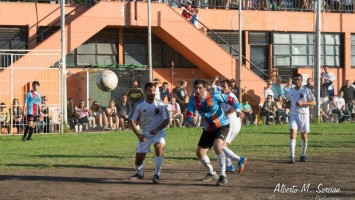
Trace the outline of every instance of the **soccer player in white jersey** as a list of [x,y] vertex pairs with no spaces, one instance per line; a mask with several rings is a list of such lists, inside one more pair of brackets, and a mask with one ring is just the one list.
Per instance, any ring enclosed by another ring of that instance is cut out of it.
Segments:
[[[224,144],[223,145],[223,150],[226,156],[226,171],[234,171],[234,166],[232,165],[232,161],[237,161],[238,171],[238,173],[242,173],[247,160],[245,157],[241,157],[228,148],[228,146],[236,137],[240,131],[241,127],[241,120],[244,116],[244,113],[239,109],[236,110],[233,108],[228,104],[222,103],[221,106],[222,110],[224,111],[227,116],[228,120],[230,124],[229,131]],[[222,93],[232,97],[232,98],[236,98],[236,96],[231,92],[232,90],[232,82],[229,80],[223,80],[220,85]]]
[[[142,100],[136,103],[129,116],[130,124],[133,131],[139,140],[137,144],[136,153],[135,166],[136,164],[136,174],[129,179],[133,180],[144,179],[143,164],[144,160],[146,156],[146,153],[150,152],[150,147],[152,143],[154,145],[155,153],[155,172],[153,178],[153,183],[157,184],[160,180],[160,172],[162,167],[163,159],[163,151],[165,143],[165,135],[166,137],[165,127],[169,124],[170,120],[169,113],[166,107],[163,102],[155,98],[156,86],[154,83],[150,82],[145,85],[145,99]],[[138,130],[136,121],[140,118],[140,124],[141,130]]]
[[291,108],[291,114],[289,126],[290,130],[290,152],[291,154],[289,160],[290,164],[295,162],[295,152],[297,131],[300,130],[301,134],[301,154],[300,161],[305,163],[307,159],[306,154],[308,142],[307,134],[310,130],[309,113],[309,106],[315,105],[315,102],[313,94],[310,89],[302,85],[302,75],[297,73],[294,77],[295,87],[291,89],[287,96],[288,104]]

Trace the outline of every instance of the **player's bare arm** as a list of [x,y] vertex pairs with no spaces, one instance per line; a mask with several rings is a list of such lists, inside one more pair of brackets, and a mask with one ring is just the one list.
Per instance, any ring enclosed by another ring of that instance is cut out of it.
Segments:
[[315,101],[297,101],[296,104],[298,106],[314,106],[315,105]]
[[156,128],[149,131],[150,134],[153,135],[154,135],[158,132],[163,129],[168,125],[169,125],[170,121],[169,117],[168,119],[166,119]]
[[137,127],[136,122],[137,121],[130,121],[130,125],[132,129],[132,130],[139,140],[141,142],[145,142],[147,140],[145,136],[140,133]]

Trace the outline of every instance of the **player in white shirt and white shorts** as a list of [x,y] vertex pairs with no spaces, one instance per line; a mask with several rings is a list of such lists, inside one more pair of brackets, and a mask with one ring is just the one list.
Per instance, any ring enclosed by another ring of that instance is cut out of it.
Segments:
[[[238,171],[238,173],[242,173],[244,169],[247,159],[236,154],[231,150],[229,149],[227,145],[231,143],[236,137],[240,131],[241,127],[241,118],[243,118],[244,114],[241,110],[235,110],[228,104],[222,103],[221,106],[222,109],[225,113],[228,118],[229,124],[229,131],[224,143],[223,148],[223,150],[226,156],[226,171],[229,172],[234,171],[234,167],[231,162],[231,160],[233,161],[237,161]],[[223,80],[220,85],[222,93],[226,94],[232,98],[236,98],[236,96],[231,92],[232,90],[232,82],[228,80]]]
[[[165,104],[161,101],[155,98],[156,84],[150,82],[145,85],[145,91],[146,98],[136,103],[129,116],[130,124],[133,131],[139,140],[137,144],[135,166],[136,164],[136,174],[129,179],[133,180],[144,179],[143,164],[146,154],[146,153],[150,152],[150,147],[153,143],[155,150],[155,172],[153,178],[153,183],[159,183],[160,179],[160,172],[162,167],[163,159],[163,150],[165,143],[165,135],[166,137],[165,127],[169,124],[170,120],[169,113]],[[136,122],[139,118],[141,130],[138,130]]]
[[289,126],[290,130],[290,152],[291,154],[289,160],[290,164],[295,162],[295,152],[297,131],[300,130],[301,134],[301,154],[300,161],[306,162],[307,158],[306,159],[306,154],[308,143],[308,139],[307,134],[310,130],[310,121],[309,106],[315,105],[314,96],[310,89],[302,85],[302,74],[296,74],[294,78],[295,87],[291,89],[286,98],[289,101],[291,109],[290,110],[291,113]]

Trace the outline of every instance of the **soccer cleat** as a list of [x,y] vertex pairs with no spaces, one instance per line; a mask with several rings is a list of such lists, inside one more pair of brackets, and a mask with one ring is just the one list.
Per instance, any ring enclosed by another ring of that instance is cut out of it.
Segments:
[[235,170],[235,169],[234,165],[231,165],[226,167],[226,172],[234,172]]
[[306,162],[307,161],[307,157],[304,155],[300,157],[300,161],[302,162]]
[[292,156],[290,156],[289,159],[289,163],[295,163],[295,158]]
[[239,170],[238,168],[238,173],[242,173],[244,170],[244,168],[246,164],[247,158],[243,157],[241,157],[239,163],[238,161],[238,165],[237,163]]
[[214,174],[209,174],[211,173],[208,174],[203,178],[199,180],[204,181],[210,181],[218,179],[218,177],[216,173]]
[[142,175],[136,174],[132,176],[131,175],[130,180],[140,180],[144,178],[144,174]]
[[226,184],[228,181],[226,176],[221,175],[218,180],[216,184],[217,186],[221,186]]
[[160,182],[160,178],[159,175],[154,175],[153,178],[152,182],[155,184],[158,184]]
[[33,141],[33,139],[31,138],[27,138],[28,141]]
[[22,141],[26,141],[26,137],[22,137]]

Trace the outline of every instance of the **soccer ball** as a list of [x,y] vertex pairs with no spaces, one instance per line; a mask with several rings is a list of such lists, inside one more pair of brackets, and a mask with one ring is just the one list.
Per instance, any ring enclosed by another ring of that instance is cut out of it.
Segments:
[[113,90],[117,87],[118,81],[117,75],[113,72],[109,70],[105,70],[101,72],[100,72],[96,80],[96,81],[98,88],[102,90],[102,91],[109,92]]

